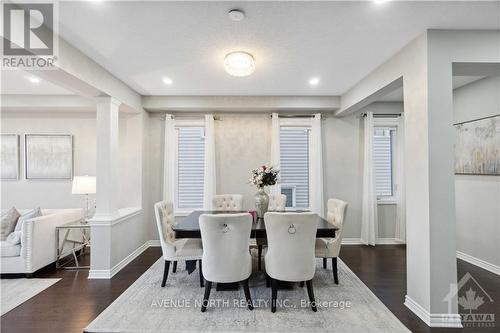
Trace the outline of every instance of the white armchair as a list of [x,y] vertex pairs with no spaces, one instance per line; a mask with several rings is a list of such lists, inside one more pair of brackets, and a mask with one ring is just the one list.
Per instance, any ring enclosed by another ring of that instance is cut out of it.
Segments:
[[212,209],[215,211],[241,211],[243,206],[243,196],[238,194],[224,194],[222,195],[214,195],[212,202]]
[[172,262],[174,263],[173,272],[175,273],[177,261],[182,260],[198,260],[199,267],[200,287],[203,287],[203,275],[201,262],[203,251],[201,239],[176,239],[174,230],[172,228],[175,224],[175,220],[172,202],[166,201],[156,202],[154,206],[157,225],[163,257],[165,262],[164,271],[161,287],[165,286],[167,281],[170,264]]
[[342,200],[336,199],[329,199],[328,204],[327,221],[338,228],[335,238],[320,238],[316,240],[315,249],[315,255],[319,258],[323,258],[323,268],[327,269],[327,258],[332,258],[332,270],[335,284],[338,284],[337,258],[339,255],[341,247],[342,235],[344,221],[348,204]]
[[248,280],[252,271],[252,267],[251,256],[248,250],[248,244],[250,237],[252,225],[252,218],[250,214],[246,213],[239,214],[204,214],[200,216],[199,221],[202,240],[204,250],[202,260],[203,272],[205,280],[205,293],[201,311],[205,312],[209,297],[211,288],[213,282],[220,283],[227,283],[242,282],[249,310],[253,310],[248,284]]
[[300,282],[306,281],[308,294],[313,311],[317,311],[314,297],[312,281],[315,273],[315,264],[314,247],[317,229],[318,219],[317,214],[311,213],[287,213],[267,212],[264,217],[268,243],[268,249],[265,259],[265,266],[267,274],[271,280],[272,286],[272,312],[276,312],[277,285],[279,281]]
[[[284,212],[285,210],[287,198],[286,195],[280,194],[270,194],[269,199],[268,212]],[[261,271],[261,260],[263,248],[265,246],[267,246],[267,240],[264,238],[256,238],[256,243],[258,251],[258,270]]]

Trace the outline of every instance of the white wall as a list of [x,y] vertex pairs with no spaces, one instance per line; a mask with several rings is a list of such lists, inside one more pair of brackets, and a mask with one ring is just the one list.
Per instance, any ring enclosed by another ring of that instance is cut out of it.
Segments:
[[[455,189],[457,232],[457,250],[471,256],[500,267],[500,176],[476,175],[455,175]],[[473,120],[494,115],[500,115],[500,77],[491,77],[474,82],[455,90],[453,98],[454,106],[454,119],[455,123]]]

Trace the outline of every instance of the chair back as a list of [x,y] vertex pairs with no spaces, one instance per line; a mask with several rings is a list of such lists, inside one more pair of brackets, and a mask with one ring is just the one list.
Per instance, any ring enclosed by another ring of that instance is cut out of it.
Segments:
[[223,194],[221,195],[214,195],[212,202],[212,209],[215,211],[241,211],[243,206],[243,196],[239,194]]
[[284,212],[285,210],[286,203],[287,199],[286,195],[282,194],[270,194],[269,197],[269,202],[268,211],[273,211]]
[[218,282],[222,283],[237,282],[245,280],[251,275],[251,257],[248,246],[252,225],[252,216],[248,213],[239,213],[237,214],[202,214],[199,219],[203,248],[202,265],[202,269],[205,279],[211,282]]
[[163,256],[165,260],[171,260],[175,255],[175,248],[174,244],[176,240],[174,231],[172,228],[175,224],[175,220],[173,207],[173,203],[169,201],[162,201],[155,203],[154,207],[156,220]]
[[319,218],[317,214],[313,213],[290,213],[267,212],[264,217],[268,243],[268,249],[265,259],[265,263],[266,271],[270,277],[279,280],[296,282],[309,280],[313,278],[315,271],[315,242],[317,229]]
[[337,199],[333,198],[328,200],[327,207],[327,221],[334,226],[339,228],[337,235],[340,236],[342,232],[348,204],[344,201]]

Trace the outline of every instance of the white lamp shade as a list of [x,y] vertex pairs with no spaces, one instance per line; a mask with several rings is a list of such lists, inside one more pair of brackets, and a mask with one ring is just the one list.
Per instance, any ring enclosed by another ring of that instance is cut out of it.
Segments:
[[75,176],[73,180],[72,187],[72,194],[95,194],[96,192],[96,177],[92,176]]

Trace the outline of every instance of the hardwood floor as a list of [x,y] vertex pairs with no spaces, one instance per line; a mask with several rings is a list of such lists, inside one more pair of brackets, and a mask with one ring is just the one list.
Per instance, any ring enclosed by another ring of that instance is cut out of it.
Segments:
[[[88,271],[68,271],[49,268],[37,273],[33,277],[62,278],[59,282],[1,317],[1,332],[6,333],[38,332],[63,333],[80,332],[101,312],[110,304],[161,256],[160,248],[149,248],[110,280],[87,280]],[[406,254],[404,246],[394,245],[383,245],[375,247],[355,246],[351,245],[342,247],[341,258],[402,322],[413,332],[498,332],[500,328],[500,321],[496,328],[430,329],[417,317],[403,305],[406,287]],[[495,305],[496,317],[500,319],[500,277],[460,260],[458,260],[458,277],[461,278],[466,272],[470,272],[492,298],[497,301]],[[328,269],[332,269],[329,263]]]

